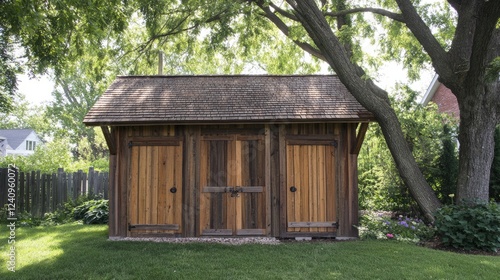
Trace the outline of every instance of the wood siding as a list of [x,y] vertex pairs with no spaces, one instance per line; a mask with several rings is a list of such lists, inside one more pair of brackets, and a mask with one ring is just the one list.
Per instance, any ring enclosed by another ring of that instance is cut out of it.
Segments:
[[[357,233],[354,226],[357,222],[357,155],[351,153],[359,143],[356,133],[357,124],[325,123],[319,124],[283,124],[160,126],[113,127],[108,138],[114,139],[117,153],[113,155],[110,164],[110,195],[111,199],[110,236],[158,235],[195,236],[210,235],[291,237],[296,236],[337,236],[354,237]],[[290,186],[295,186],[298,190],[291,193]],[[169,192],[175,185],[176,193]]]

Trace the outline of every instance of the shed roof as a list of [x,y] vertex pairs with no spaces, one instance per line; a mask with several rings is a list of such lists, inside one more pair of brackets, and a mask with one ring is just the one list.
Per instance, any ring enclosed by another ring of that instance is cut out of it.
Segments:
[[265,75],[244,75],[226,76],[119,76],[99,99],[85,117],[84,123],[88,125],[112,125],[173,123],[178,124],[274,122],[349,121],[370,121],[374,116],[358,103],[336,76],[330,75],[279,76]]

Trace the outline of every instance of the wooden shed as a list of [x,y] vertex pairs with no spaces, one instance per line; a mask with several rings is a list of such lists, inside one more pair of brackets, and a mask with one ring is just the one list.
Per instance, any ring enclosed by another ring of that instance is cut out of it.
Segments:
[[358,103],[335,75],[276,76],[264,75],[239,75],[232,76],[119,76],[88,113],[84,120],[85,125],[102,127],[110,152],[110,208],[109,237],[146,236],[251,236],[296,237],[357,237],[358,215],[357,158],[368,124],[374,116]]

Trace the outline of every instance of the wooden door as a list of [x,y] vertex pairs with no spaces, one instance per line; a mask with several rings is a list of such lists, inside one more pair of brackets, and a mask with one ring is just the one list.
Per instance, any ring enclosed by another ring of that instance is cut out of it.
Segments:
[[182,231],[182,141],[172,141],[160,143],[142,142],[136,141],[131,143],[131,153],[129,184],[128,200],[129,209],[128,213],[129,233],[133,236],[144,234],[169,235],[174,234],[180,235]]
[[266,235],[266,199],[265,174],[265,148],[263,137],[242,137],[234,136],[223,137],[206,137],[201,141],[200,186],[200,235]]
[[318,144],[296,143],[289,142],[286,147],[286,188],[286,222],[287,232],[309,232],[322,233],[335,232],[337,221],[337,207],[336,203],[337,181],[337,150],[335,142],[328,142],[322,143],[319,140]]

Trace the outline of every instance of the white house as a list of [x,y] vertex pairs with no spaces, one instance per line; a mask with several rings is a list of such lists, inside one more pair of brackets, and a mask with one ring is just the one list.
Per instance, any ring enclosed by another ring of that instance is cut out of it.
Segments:
[[0,156],[13,155],[29,155],[34,153],[36,147],[42,143],[40,139],[32,129],[2,129],[0,132]]

